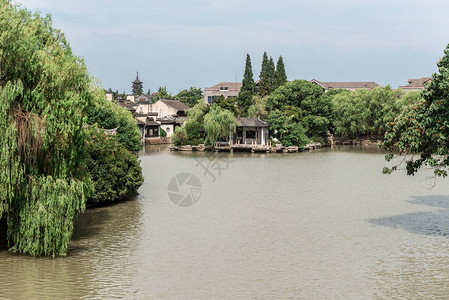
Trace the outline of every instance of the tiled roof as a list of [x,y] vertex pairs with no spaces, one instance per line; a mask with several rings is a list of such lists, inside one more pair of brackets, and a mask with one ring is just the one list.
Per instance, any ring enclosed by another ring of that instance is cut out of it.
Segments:
[[426,83],[430,82],[432,79],[432,77],[421,77],[423,78],[415,79],[408,79],[409,84],[404,86],[400,86],[398,87],[404,89],[413,88],[424,88]]
[[319,85],[326,89],[372,89],[380,86],[377,83],[373,82],[321,82],[317,80],[313,79],[311,82]]
[[191,108],[180,101],[179,100],[175,100],[161,99],[158,101],[160,101],[165,104],[174,108],[179,111],[185,111]]
[[243,127],[268,127],[268,123],[267,122],[257,118],[244,118],[238,117],[237,120]]
[[205,88],[205,92],[207,90],[220,90],[220,87],[226,87],[231,91],[240,91],[242,84],[241,82],[222,82],[220,83],[208,88]]

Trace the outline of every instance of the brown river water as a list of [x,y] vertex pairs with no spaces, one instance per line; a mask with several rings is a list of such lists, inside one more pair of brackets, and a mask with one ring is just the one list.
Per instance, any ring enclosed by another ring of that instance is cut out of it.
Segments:
[[134,199],[113,205],[89,209],[79,217],[68,256],[61,258],[36,258],[9,253],[5,245],[0,243],[0,299],[264,299],[449,299],[449,179],[438,180],[434,189],[426,171],[410,178],[403,173],[382,176],[381,171],[385,164],[384,153],[374,147],[345,147],[294,154],[206,153],[171,153],[163,148],[149,148],[140,156],[145,177],[145,182]]

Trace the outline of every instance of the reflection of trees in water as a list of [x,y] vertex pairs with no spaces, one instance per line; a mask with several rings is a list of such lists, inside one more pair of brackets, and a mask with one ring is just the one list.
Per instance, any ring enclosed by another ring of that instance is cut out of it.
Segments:
[[81,297],[96,298],[106,298],[112,295],[121,298],[133,297],[130,288],[132,286],[134,270],[137,266],[131,265],[129,258],[140,240],[142,217],[141,207],[139,201],[132,200],[112,205],[90,209],[78,217],[68,256],[54,259],[34,257],[13,254],[6,251],[0,251],[0,295],[7,298],[34,299],[77,299]]
[[[408,202],[418,205],[424,205],[441,209],[434,212],[417,212],[368,220],[373,224],[406,230],[414,234],[422,235],[421,239],[408,239],[395,249],[388,249],[388,255],[377,262],[378,291],[376,295],[380,298],[388,298],[445,299],[449,293],[449,254],[447,250],[449,246],[449,195],[429,196],[414,197]],[[390,244],[386,241],[386,247]]]

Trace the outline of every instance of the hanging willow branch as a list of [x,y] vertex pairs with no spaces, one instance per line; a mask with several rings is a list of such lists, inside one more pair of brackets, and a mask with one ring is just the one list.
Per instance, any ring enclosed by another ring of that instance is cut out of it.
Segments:
[[45,122],[46,116],[43,118],[31,112],[24,110],[18,104],[18,108],[13,108],[13,116],[15,120],[17,129],[17,139],[18,155],[22,158],[24,162],[31,165],[35,164],[39,157],[42,147],[42,138],[45,128]]

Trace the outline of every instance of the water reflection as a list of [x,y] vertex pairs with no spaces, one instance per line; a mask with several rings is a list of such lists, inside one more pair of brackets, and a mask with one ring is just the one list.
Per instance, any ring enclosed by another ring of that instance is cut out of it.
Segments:
[[[79,217],[68,257],[55,259],[33,258],[0,251],[0,298],[69,298],[210,299],[298,298],[305,299],[426,299],[447,297],[449,283],[449,244],[447,224],[449,188],[443,182],[431,190],[426,189],[425,174],[420,173],[411,178],[399,173],[381,175],[385,154],[375,147],[351,146],[293,154],[170,152],[164,147],[154,147],[141,154],[145,180],[135,200],[89,210]],[[169,181],[179,172],[189,172],[200,178],[203,188],[200,200],[188,208],[176,207],[168,197],[167,190]],[[233,161],[214,182],[197,163],[198,159],[217,158],[223,155]]]
[[[448,278],[449,270],[449,254],[447,250],[449,246],[449,195],[427,195],[423,196],[413,196],[408,202],[418,207],[421,211],[368,220],[373,224],[389,227],[393,230],[406,230],[411,235],[400,235],[395,242],[398,246],[392,249],[389,240],[385,241],[385,255],[377,263],[377,278],[378,286],[376,294],[378,298],[399,299],[446,299],[449,292]],[[425,239],[421,242],[417,242],[416,235],[421,235]]]
[[78,218],[68,256],[63,258],[35,258],[11,253],[4,250],[0,252],[0,289],[2,298],[21,299],[74,299],[83,297],[92,298],[124,298],[131,296],[133,291],[129,289],[133,282],[133,271],[137,266],[130,264],[128,260],[135,248],[139,244],[141,232],[142,213],[139,201],[129,201],[113,205],[89,209]]
[[409,202],[416,205],[428,206],[436,208],[441,208],[436,211],[424,211],[409,213],[393,216],[368,220],[373,224],[391,227],[394,228],[401,228],[413,233],[425,235],[442,236],[446,237],[449,236],[449,195],[430,195],[428,196],[413,196]]

